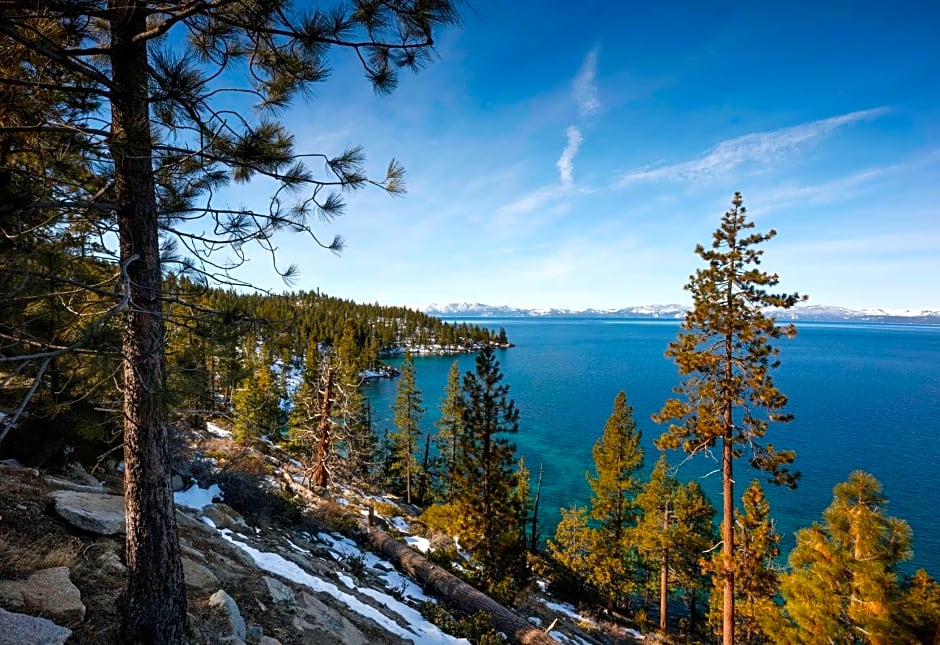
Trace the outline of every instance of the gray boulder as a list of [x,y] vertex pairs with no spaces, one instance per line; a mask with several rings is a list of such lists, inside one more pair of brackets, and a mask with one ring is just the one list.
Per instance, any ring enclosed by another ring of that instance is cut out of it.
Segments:
[[227,616],[230,628],[230,634],[220,639],[222,641],[229,641],[244,642],[247,634],[247,626],[234,599],[223,590],[220,589],[211,596],[208,603],[209,607]]
[[202,515],[212,521],[217,528],[224,528],[239,532],[243,532],[247,531],[249,527],[241,515],[236,510],[224,503],[218,502],[205,506],[202,510]]
[[55,567],[34,572],[26,580],[0,581],[0,604],[12,610],[26,610],[46,616],[56,622],[71,626],[77,625],[84,619],[85,607],[81,599],[80,591],[71,583],[68,567]]
[[262,578],[266,585],[273,604],[282,606],[288,609],[293,610],[297,605],[295,594],[288,586],[279,580],[266,576]]
[[56,511],[64,520],[76,527],[100,535],[113,535],[125,532],[125,523],[124,500],[121,496],[64,490],[52,492]]
[[51,475],[47,475],[42,478],[49,487],[58,490],[68,490],[78,492],[82,492],[94,494],[106,494],[110,492],[100,484],[90,485],[81,484],[70,480],[56,477]]
[[219,581],[213,572],[206,567],[185,556],[182,559],[184,578],[186,586],[199,591],[206,591],[212,588],[218,588]]
[[72,634],[70,629],[60,626],[45,618],[31,616],[19,613],[10,612],[0,608],[0,645],[21,645],[25,644],[38,645],[63,645]]
[[94,477],[87,472],[81,464],[76,462],[68,465],[66,469],[66,475],[71,479],[77,483],[89,486],[100,486],[100,482]]
[[308,593],[302,593],[303,603],[300,609],[300,614],[296,615],[291,623],[294,629],[302,633],[303,642],[343,643],[345,645],[368,645],[369,642],[359,629],[340,613]]

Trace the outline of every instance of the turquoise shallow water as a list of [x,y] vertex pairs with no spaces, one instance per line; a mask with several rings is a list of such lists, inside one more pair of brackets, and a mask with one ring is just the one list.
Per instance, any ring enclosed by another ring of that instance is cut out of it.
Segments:
[[[782,363],[774,378],[789,400],[794,422],[772,426],[769,436],[778,447],[795,449],[802,478],[796,491],[765,485],[786,554],[793,545],[793,531],[818,519],[832,497],[832,487],[855,469],[869,470],[881,481],[889,500],[888,513],[908,520],[914,532],[914,557],[905,570],[922,567],[940,577],[940,379],[940,327],[802,323],[797,338],[780,341]],[[505,327],[516,347],[498,352],[498,359],[520,413],[520,433],[514,438],[533,475],[544,464],[542,507],[543,537],[553,535],[560,507],[585,503],[590,495],[584,472],[592,466],[591,450],[609,415],[617,392],[624,389],[643,434],[648,468],[657,458],[651,441],[664,430],[650,420],[679,381],[675,366],[663,356],[668,342],[674,339],[679,325],[674,321],[579,319],[481,319],[472,321],[492,328]],[[453,357],[419,357],[415,359],[417,381],[428,409],[422,427],[431,432]],[[368,387],[378,433],[391,426],[396,381],[380,381]],[[698,478],[716,506],[721,502],[719,476],[709,475],[719,464],[699,457],[682,465],[678,475],[684,479]],[[735,476],[738,496],[756,473],[739,460]],[[457,356],[462,372],[473,368],[474,355]],[[683,458],[678,453],[669,456],[674,464]]]

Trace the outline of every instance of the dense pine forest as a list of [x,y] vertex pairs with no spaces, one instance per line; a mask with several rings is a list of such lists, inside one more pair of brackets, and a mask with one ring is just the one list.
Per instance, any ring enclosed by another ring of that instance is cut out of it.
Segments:
[[[171,274],[164,280],[167,371],[166,396],[177,416],[229,415],[240,391],[255,391],[268,385],[280,387],[280,398],[287,397],[287,377],[292,366],[302,375],[305,357],[314,362],[329,354],[351,387],[358,387],[365,379],[397,374],[382,363],[382,358],[408,352],[444,354],[477,351],[489,345],[510,346],[504,330],[492,330],[464,323],[448,323],[409,308],[357,303],[315,292],[263,293],[204,287]],[[4,433],[20,428],[5,440],[5,450],[43,465],[42,455],[58,466],[64,445],[81,446],[83,451],[119,442],[120,431],[113,418],[120,397],[114,374],[120,362],[120,320],[106,315],[114,300],[98,289],[80,289],[81,281],[95,275],[106,285],[109,267],[68,248],[44,249],[42,255],[17,255],[13,247],[5,259],[3,277],[7,287],[0,299],[4,358],[16,367],[5,375],[0,407],[5,413]],[[276,364],[283,367],[273,382],[267,371]],[[48,435],[49,422],[55,422],[54,437]]]

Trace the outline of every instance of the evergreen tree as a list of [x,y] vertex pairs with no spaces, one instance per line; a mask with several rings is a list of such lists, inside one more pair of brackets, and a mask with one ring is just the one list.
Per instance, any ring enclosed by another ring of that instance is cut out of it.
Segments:
[[554,538],[547,540],[548,552],[552,559],[563,567],[568,577],[581,589],[587,584],[588,578],[587,573],[592,562],[592,557],[596,550],[596,532],[588,526],[588,509],[584,507],[561,508],[561,518],[556,528]]
[[[770,638],[767,628],[766,617],[773,614],[775,610],[774,599],[778,591],[779,584],[775,561],[779,554],[780,536],[776,533],[770,513],[770,508],[759,482],[755,478],[742,497],[743,512],[735,509],[735,641],[751,645],[768,642]],[[710,562],[709,569],[713,577],[713,588],[710,600],[709,620],[716,634],[720,636],[723,586],[721,560],[721,555],[717,554]]]
[[437,424],[438,431],[435,439],[438,455],[442,465],[441,470],[440,485],[442,496],[448,503],[452,503],[457,492],[455,477],[459,460],[461,443],[464,430],[464,414],[466,406],[461,386],[458,362],[455,360],[451,366]]
[[633,532],[633,540],[650,568],[658,568],[660,575],[660,630],[665,633],[668,629],[668,601],[671,590],[680,585],[684,587],[694,616],[694,601],[701,585],[699,577],[700,561],[714,540],[712,521],[715,511],[696,482],[682,484],[671,472],[665,455],[661,455],[654,467],[649,479],[637,496],[637,503],[642,512],[641,518]]
[[835,485],[833,502],[823,513],[823,522],[796,532],[796,546],[788,558],[792,571],[782,578],[781,587],[784,600],[784,628],[774,634],[778,643],[796,642],[810,644],[837,643],[866,643],[877,645],[910,642],[910,634],[902,621],[906,599],[899,581],[897,565],[911,557],[911,532],[907,522],[884,514],[886,500],[878,479],[867,473],[855,470],[847,481]]
[[906,584],[905,595],[902,604],[904,615],[903,619],[908,626],[913,642],[922,643],[940,643],[940,586],[924,569],[918,569]]
[[788,309],[804,298],[796,294],[771,294],[765,289],[778,285],[779,277],[756,268],[764,251],[754,247],[773,238],[777,232],[747,233],[755,224],[747,221],[741,193],[735,193],[731,208],[724,215],[709,250],[699,244],[694,251],[709,265],[696,271],[686,288],[693,296],[693,309],[687,314],[677,340],[671,343],[665,355],[675,360],[683,379],[675,391],[680,398],[670,399],[655,418],[659,422],[675,421],[656,443],[661,450],[681,448],[690,454],[707,453],[716,443],[720,446],[723,489],[722,554],[723,596],[722,640],[727,645],[734,643],[734,484],[733,461],[747,450],[750,465],[768,474],[771,482],[794,486],[798,475],[787,470],[796,455],[763,441],[770,422],[788,422],[792,416],[783,412],[787,399],[774,385],[770,371],[778,365],[778,351],[769,341],[796,333],[792,325],[780,329],[764,311],[768,307]]
[[401,374],[397,388],[397,394],[394,406],[394,422],[397,430],[390,434],[391,448],[390,465],[395,481],[399,482],[405,493],[406,501],[410,504],[412,500],[412,490],[418,479],[420,468],[417,455],[421,438],[420,420],[426,409],[421,404],[421,391],[416,387],[413,357],[407,352],[401,367]]
[[634,407],[628,405],[625,393],[621,391],[615,398],[613,412],[606,422],[602,437],[594,444],[592,451],[596,476],[585,475],[592,490],[590,518],[599,523],[605,539],[609,538],[617,542],[621,541],[626,529],[635,522],[635,496],[642,486],[638,473],[643,468],[643,450],[640,446],[641,434],[633,418]]
[[524,457],[520,457],[516,470],[516,482],[513,494],[513,505],[516,509],[518,514],[516,522],[519,529],[519,538],[521,549],[527,549],[529,543],[527,535],[527,531],[533,510],[533,501],[531,497],[531,481],[530,472],[526,466]]
[[504,436],[518,432],[518,411],[509,396],[509,386],[501,383],[503,377],[492,348],[488,345],[476,357],[475,371],[465,373],[463,384],[465,402],[464,425],[455,479],[457,492],[455,503],[462,513],[462,540],[474,553],[481,567],[483,581],[491,586],[504,579],[517,575],[524,561],[524,552],[519,547],[518,509],[513,496],[517,481],[515,473],[515,446]]
[[592,493],[589,516],[597,525],[595,540],[597,547],[590,557],[589,579],[606,600],[610,610],[615,604],[624,600],[634,587],[636,556],[634,549],[627,539],[628,530],[635,525],[637,516],[635,497],[642,484],[637,474],[643,467],[643,451],[640,446],[641,434],[633,418],[633,407],[628,405],[625,393],[621,391],[615,398],[613,412],[607,421],[602,435],[594,445],[592,450],[596,476],[586,475]]
[[352,481],[368,485],[375,484],[379,463],[379,439],[373,426],[371,406],[367,397],[357,387],[349,390],[347,403],[350,413],[349,417],[345,422],[342,444],[343,459],[340,466],[340,472]]
[[241,387],[233,396],[233,439],[242,446],[263,435],[274,437],[279,436],[281,411],[279,404],[280,394],[270,369],[267,365],[261,364],[256,366],[252,377],[243,382]]

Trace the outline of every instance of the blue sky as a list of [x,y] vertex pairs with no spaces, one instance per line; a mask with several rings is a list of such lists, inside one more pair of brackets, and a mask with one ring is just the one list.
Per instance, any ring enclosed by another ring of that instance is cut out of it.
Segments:
[[[401,199],[370,190],[350,195],[345,216],[319,228],[325,239],[339,232],[349,244],[338,258],[300,237],[278,237],[280,264],[296,263],[302,273],[294,286],[361,301],[421,306],[434,302],[476,302],[533,307],[603,307],[690,302],[683,286],[700,263],[693,246],[708,243],[734,191],[740,190],[759,229],[775,228],[779,235],[765,246],[764,268],[781,275],[781,289],[809,294],[812,303],[853,307],[940,308],[940,29],[940,5],[931,2],[639,3],[585,0],[578,2],[474,2],[461,28],[440,35],[437,61],[417,76],[404,74],[393,96],[376,96],[352,59],[336,57],[332,79],[318,87],[313,102],[295,105],[283,115],[304,151],[337,154],[347,145],[363,144],[371,173],[379,176],[392,156],[406,165],[408,194]],[[260,253],[240,275],[274,291],[284,288]],[[264,203],[264,185],[239,186],[232,201],[256,207]]]

